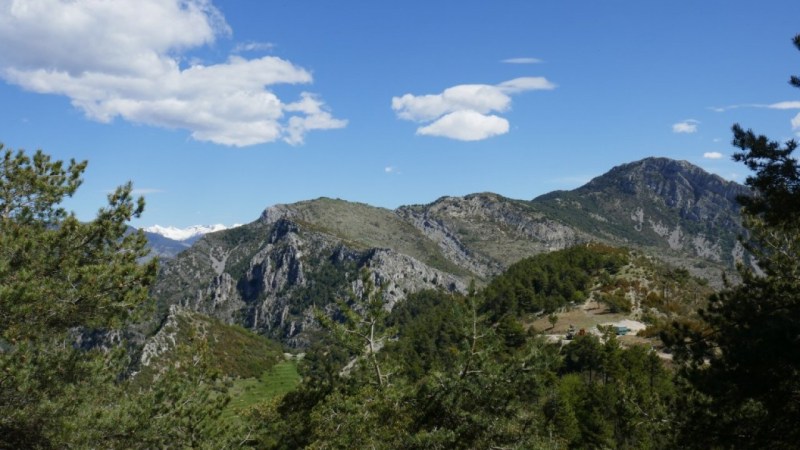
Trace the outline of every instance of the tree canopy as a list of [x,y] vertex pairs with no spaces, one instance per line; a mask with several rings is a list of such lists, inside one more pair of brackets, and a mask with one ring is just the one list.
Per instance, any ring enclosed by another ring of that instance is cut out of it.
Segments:
[[140,232],[130,232],[126,222],[143,213],[144,201],[133,199],[129,182],[108,195],[108,202],[90,222],[82,222],[63,208],[62,201],[76,192],[88,163],[54,161],[40,150],[30,156],[23,151],[11,151],[0,146],[0,359],[0,448],[164,448],[168,446],[206,446],[220,448],[230,443],[230,430],[215,420],[228,400],[213,371],[206,370],[207,353],[202,339],[179,344],[183,367],[166,367],[154,384],[141,389],[124,378],[131,356],[118,338],[107,348],[82,348],[78,341],[83,334],[99,330],[113,336],[148,299],[148,289],[156,274],[157,261],[142,262],[148,251],[146,237]]
[[[745,224],[751,235],[743,242],[758,262],[759,272],[747,267],[739,267],[743,283],[728,288],[711,297],[708,307],[701,312],[702,327],[693,329],[678,325],[676,335],[668,337],[680,364],[680,377],[687,382],[683,397],[686,412],[682,416],[681,437],[683,445],[698,448],[795,448],[800,439],[800,353],[800,188],[800,168],[793,154],[798,145],[793,139],[782,144],[735,125],[733,144],[742,150],[733,156],[755,172],[745,183],[753,189],[753,196],[741,198]],[[792,76],[790,83],[800,88],[800,79]],[[800,34],[793,39],[800,50]]]

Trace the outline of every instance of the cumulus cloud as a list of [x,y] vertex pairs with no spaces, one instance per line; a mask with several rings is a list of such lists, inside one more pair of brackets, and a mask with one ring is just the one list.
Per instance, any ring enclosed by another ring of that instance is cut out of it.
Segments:
[[718,152],[714,151],[716,152],[705,152],[703,155],[704,158],[709,159],[720,159],[723,157],[722,153]]
[[475,84],[459,85],[448,88],[439,94],[419,95],[408,94],[392,98],[392,108],[398,117],[405,120],[428,124],[417,129],[417,134],[446,137],[459,140],[469,141],[480,140],[508,132],[509,124],[506,119],[490,113],[503,113],[511,107],[511,95],[527,91],[555,89],[556,85],[542,77],[523,77],[503,82],[497,85]]
[[681,122],[676,123],[672,125],[672,129],[674,133],[694,133],[698,131],[698,127],[699,121],[692,119],[688,119]]
[[[208,0],[117,0],[113,2],[86,0],[0,1],[0,78],[33,92],[68,96],[73,105],[93,120],[110,122],[117,118],[153,126],[188,130],[194,139],[232,146],[243,146],[284,140],[291,144],[301,144],[307,130],[342,128],[347,121],[333,118],[319,97],[303,93],[299,101],[286,103],[276,96],[269,87],[278,84],[309,84],[313,78],[307,70],[281,58],[270,56],[248,59],[234,55],[217,64],[204,65],[192,60],[190,66],[181,55],[214,42],[217,38],[229,36],[231,32],[222,15]],[[249,43],[238,50],[256,50],[265,44]]]
[[537,64],[543,62],[540,59],[531,57],[519,57],[515,58],[511,58],[505,59],[501,61],[502,63],[513,64]]
[[494,115],[487,115],[471,110],[460,110],[445,115],[440,118],[429,125],[421,127],[417,130],[417,134],[422,135],[438,136],[465,141],[474,141],[486,139],[490,137],[507,133],[509,129],[509,122],[504,118]]

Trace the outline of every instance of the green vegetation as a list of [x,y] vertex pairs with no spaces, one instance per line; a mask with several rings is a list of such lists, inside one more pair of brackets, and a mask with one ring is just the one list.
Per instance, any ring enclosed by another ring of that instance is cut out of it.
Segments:
[[552,312],[567,305],[585,301],[600,274],[616,274],[628,261],[627,251],[596,244],[573,247],[564,251],[543,254],[520,261],[492,281],[487,287],[484,294],[486,298],[485,308],[495,320],[507,314],[518,315],[542,312]]
[[[329,343],[313,348],[300,368],[305,380],[300,386],[277,401],[263,402],[253,407],[244,419],[252,434],[248,444],[256,448],[288,448],[307,447],[330,448],[583,448],[590,447],[669,448],[672,436],[669,429],[674,398],[671,376],[653,352],[643,347],[621,348],[613,336],[607,335],[604,343],[592,336],[581,337],[563,349],[517,328],[513,333],[480,312],[481,291],[467,296],[430,290],[411,295],[390,314],[382,326],[375,321],[382,313],[358,306],[371,297],[361,297],[347,312],[348,319],[337,327],[335,346]],[[384,348],[375,354],[373,343],[383,340]],[[344,359],[332,349],[346,348]]]
[[142,388],[124,377],[131,357],[123,344],[106,351],[100,348],[83,349],[74,343],[76,334],[118,329],[147,303],[149,285],[154,279],[157,261],[138,263],[148,253],[143,233],[127,233],[126,222],[142,213],[143,200],[134,201],[129,183],[108,196],[109,203],[91,222],[82,222],[59,206],[63,199],[76,192],[87,163],[53,161],[39,150],[31,157],[21,151],[2,150],[0,163],[0,448],[107,448],[222,447],[232,442],[232,429],[218,421],[228,399],[218,373],[208,364],[210,354],[205,336],[193,335],[176,347],[175,364],[163,368],[151,384]]
[[264,372],[258,377],[239,379],[235,380],[228,392],[232,399],[221,416],[227,420],[242,415],[250,407],[259,403],[271,400],[295,389],[300,380],[296,361],[284,361],[276,364]]
[[[159,333],[171,336],[165,340],[169,343],[189,343],[200,338],[206,349],[208,360],[206,364],[222,377],[229,379],[242,379],[259,377],[263,373],[268,372],[276,364],[283,360],[283,354],[280,346],[262,336],[257,335],[237,325],[224,324],[216,319],[186,310],[181,310],[172,317],[174,321],[164,326]],[[163,368],[178,364],[182,358],[180,344],[161,353],[147,366],[141,367],[132,381],[135,386],[147,386]]]
[[[800,355],[798,344],[800,333],[800,227],[800,167],[792,154],[798,144],[793,140],[782,144],[734,125],[734,146],[742,150],[733,157],[756,172],[745,181],[758,195],[739,199],[744,205],[745,223],[751,234],[747,247],[757,258],[762,274],[740,266],[742,284],[730,287],[711,297],[708,307],[700,312],[701,321],[693,327],[678,323],[664,337],[674,348],[679,366],[679,377],[684,388],[681,398],[683,414],[679,423],[679,442],[688,448],[795,448],[800,440],[800,400]],[[800,77],[791,77],[791,84],[800,88]],[[800,50],[800,34],[793,39]]]
[[347,260],[335,261],[329,259],[322,261],[308,261],[311,268],[306,274],[306,284],[290,293],[290,308],[289,313],[298,317],[304,313],[308,307],[322,307],[337,302],[335,301],[349,294],[348,273],[352,279],[358,271],[356,262]]

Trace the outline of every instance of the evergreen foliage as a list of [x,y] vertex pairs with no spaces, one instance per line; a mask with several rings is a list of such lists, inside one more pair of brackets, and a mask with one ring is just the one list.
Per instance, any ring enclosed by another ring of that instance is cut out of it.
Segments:
[[236,431],[216,423],[227,399],[219,377],[209,367],[207,342],[199,336],[182,351],[174,366],[165,368],[153,384],[141,389],[122,377],[130,363],[125,344],[108,348],[81,349],[75,339],[81,333],[99,329],[110,331],[120,328],[147,300],[149,287],[156,273],[157,261],[140,262],[147,255],[146,240],[142,232],[127,233],[126,221],[141,214],[145,203],[132,199],[130,182],[108,196],[108,205],[98,211],[96,219],[83,223],[60,206],[62,201],[77,191],[87,162],[63,164],[38,151],[31,157],[22,151],[2,150],[0,162],[0,448],[159,448],[174,447],[219,448],[232,442]]
[[117,354],[78,350],[73,344],[69,330],[77,327],[112,328],[121,325],[133,309],[147,298],[147,289],[155,274],[156,261],[141,265],[137,261],[147,253],[145,236],[141,233],[125,234],[127,221],[142,214],[143,200],[133,201],[130,183],[109,194],[109,205],[99,210],[96,219],[84,224],[59,204],[78,189],[86,163],[55,161],[39,150],[31,158],[22,151],[15,152],[0,147],[2,155],[0,163],[0,375],[0,447],[60,447],[82,433],[71,433],[82,427],[77,420],[95,397],[95,385],[109,381],[104,369],[120,359]]
[[[305,379],[295,392],[252,407],[245,422],[251,433],[246,445],[256,448],[595,448],[670,448],[673,444],[671,429],[674,395],[671,375],[654,353],[644,347],[622,348],[610,333],[603,342],[594,337],[581,337],[563,349],[522,328],[519,316],[509,310],[496,322],[487,303],[496,299],[488,288],[478,293],[473,286],[468,296],[431,290],[412,294],[374,328],[385,346],[376,355],[368,339],[374,318],[384,315],[383,309],[369,310],[370,289],[342,308],[341,323],[326,320],[325,327],[336,330],[336,337],[308,355],[301,368]],[[559,278],[559,270],[569,274],[601,269],[615,271],[624,263],[627,252],[592,246],[565,250],[533,268],[545,266],[554,280]]]
[[569,304],[584,301],[588,296],[588,292],[595,282],[594,277],[602,273],[614,274],[629,261],[627,251],[598,244],[591,244],[583,246],[576,246],[562,251],[543,254],[521,260],[490,282],[484,293],[486,299],[484,309],[497,321],[505,314],[518,315],[527,313],[552,312]]
[[[693,448],[795,448],[800,440],[800,396],[800,258],[800,226],[797,219],[800,214],[800,167],[792,154],[798,145],[792,140],[783,145],[735,125],[733,143],[742,150],[733,157],[756,172],[746,182],[754,191],[754,196],[740,199],[744,207],[745,223],[750,233],[746,246],[755,256],[761,269],[758,274],[745,267],[739,267],[743,282],[711,297],[709,306],[701,312],[702,326],[692,328],[682,324],[676,324],[672,333],[665,335],[675,350],[680,364],[680,376],[686,386],[683,397],[683,419],[680,426],[682,444]],[[797,77],[792,77],[791,83],[800,88]],[[800,50],[800,34],[793,41]]]

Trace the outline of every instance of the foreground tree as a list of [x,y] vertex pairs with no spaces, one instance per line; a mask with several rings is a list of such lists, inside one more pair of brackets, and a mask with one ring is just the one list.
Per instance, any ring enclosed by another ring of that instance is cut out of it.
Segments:
[[[733,158],[744,163],[756,173],[745,181],[754,191],[754,196],[740,199],[743,206],[744,222],[751,235],[745,245],[758,261],[760,273],[741,267],[742,283],[713,296],[707,308],[700,313],[705,326],[699,330],[678,326],[670,342],[682,364],[680,373],[687,386],[684,397],[688,413],[681,416],[683,445],[700,448],[795,448],[800,440],[800,341],[800,186],[800,168],[792,154],[798,144],[792,140],[782,144],[734,125],[734,143],[741,150]],[[800,79],[792,77],[791,84],[800,88]],[[800,34],[793,41],[800,50]]]
[[98,437],[92,433],[86,412],[94,399],[106,397],[116,389],[112,381],[122,359],[119,351],[82,350],[73,345],[75,329],[113,329],[123,324],[135,307],[147,299],[149,286],[156,274],[156,262],[138,263],[148,253],[143,233],[127,233],[126,222],[143,212],[144,200],[133,201],[130,182],[109,195],[109,205],[99,210],[94,221],[83,223],[59,205],[64,199],[73,195],[79,186],[86,162],[63,164],[38,151],[31,157],[20,151],[15,152],[0,147],[0,315],[0,448],[35,448],[66,447],[77,441],[90,442]]

